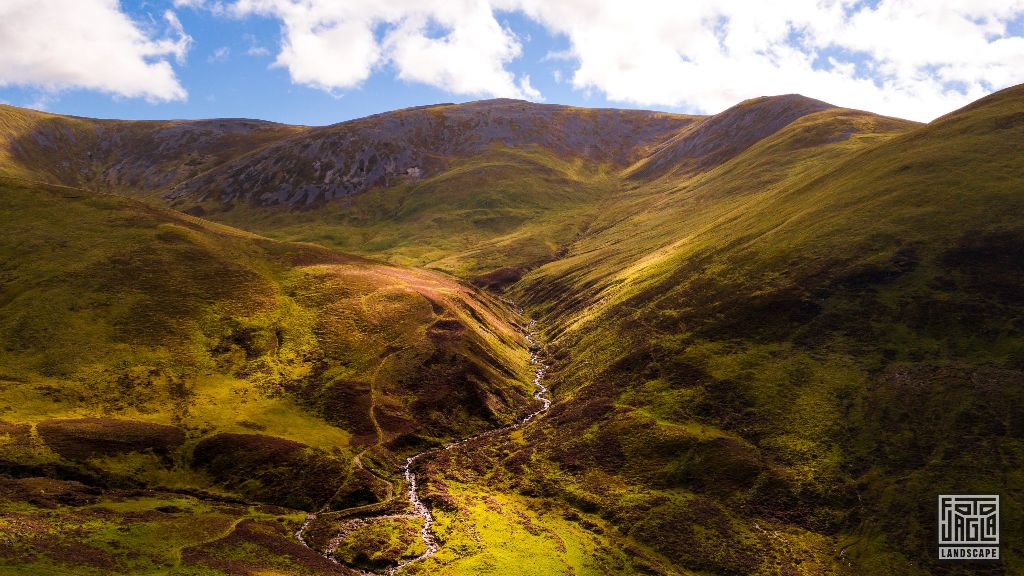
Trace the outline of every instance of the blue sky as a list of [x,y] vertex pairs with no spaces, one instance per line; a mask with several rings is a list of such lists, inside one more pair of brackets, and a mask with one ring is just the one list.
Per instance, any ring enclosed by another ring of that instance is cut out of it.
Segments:
[[680,2],[569,0],[395,0],[384,7],[360,0],[5,0],[0,8],[0,101],[67,114],[133,119],[162,118],[249,117],[299,124],[326,124],[407,106],[505,96],[562,104],[645,108],[692,113],[714,113],[751,96],[797,92],[842,105],[922,120],[940,115],[994,90],[1024,81],[1024,1],[954,1],[938,9],[933,2],[847,2],[799,0],[768,5],[762,2]]
[[[13,105],[45,109],[58,113],[92,117],[131,119],[238,117],[265,119],[289,124],[322,125],[405,107],[444,102],[465,102],[493,96],[489,94],[456,94],[438,87],[396,79],[394,68],[384,67],[358,86],[330,91],[291,82],[287,68],[273,65],[280,44],[281,22],[266,17],[234,18],[213,15],[204,11],[179,8],[176,13],[192,41],[185,65],[174,65],[179,81],[188,91],[187,101],[152,102],[142,98],[127,98],[93,90],[71,88],[53,92],[34,86],[0,86],[0,100]],[[628,102],[610,102],[598,91],[574,90],[567,81],[556,82],[553,73],[559,69],[567,78],[572,69],[563,61],[544,57],[568,49],[568,39],[550,34],[542,26],[518,12],[498,13],[502,23],[515,30],[522,42],[522,56],[509,64],[509,68],[517,73],[528,74],[546,102],[593,107],[610,106],[632,108],[642,107]],[[172,2],[121,2],[125,12],[138,21],[159,21],[165,9],[174,9]],[[653,108],[675,111],[687,111],[682,107],[661,105]],[[227,53],[218,58],[218,51],[226,47]]]

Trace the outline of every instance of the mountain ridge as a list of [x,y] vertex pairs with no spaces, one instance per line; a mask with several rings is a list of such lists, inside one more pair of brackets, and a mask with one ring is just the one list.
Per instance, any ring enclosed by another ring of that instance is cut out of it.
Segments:
[[[483,100],[461,104],[434,104],[387,112],[320,127],[300,127],[246,119],[143,121],[98,120],[45,113],[32,114],[38,127],[13,130],[19,108],[4,107],[7,162],[0,165],[10,173],[39,172],[66,185],[87,184],[124,189],[143,189],[172,200],[190,197],[199,201],[212,195],[227,203],[235,199],[234,190],[244,190],[249,202],[305,206],[355,194],[405,178],[415,180],[444,170],[451,156],[478,153],[491,144],[516,147],[539,146],[560,155],[577,155],[592,162],[637,163],[629,173],[641,178],[702,150],[694,170],[720,163],[732,145],[739,151],[802,115],[832,106],[797,94],[751,99],[721,113],[705,117],[613,108],[581,108],[508,99]],[[155,149],[164,155],[140,160],[172,169],[170,177],[131,173],[150,170],[121,163],[96,169],[106,158]],[[33,149],[65,155],[64,170],[47,170],[31,159]],[[116,141],[131,138],[129,149],[105,150],[104,131]],[[780,117],[772,123],[763,123],[765,113],[737,114],[755,108],[775,108]],[[231,142],[232,133],[263,132],[253,143]],[[339,158],[355,159],[352,166],[337,163]],[[279,175],[270,182],[251,175]],[[727,142],[746,132],[743,143]],[[758,124],[762,132],[754,133],[744,128]],[[20,131],[25,134],[15,141],[10,134]],[[274,155],[275,163],[270,165],[266,155]],[[648,126],[640,131],[636,126],[641,122]]]

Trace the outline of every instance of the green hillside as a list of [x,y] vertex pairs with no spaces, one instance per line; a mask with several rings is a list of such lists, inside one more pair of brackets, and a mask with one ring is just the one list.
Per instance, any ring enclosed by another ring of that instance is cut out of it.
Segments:
[[59,115],[0,104],[0,174],[135,196],[154,196],[169,187],[197,176],[223,163],[290,136],[306,132],[308,128],[247,119],[140,121],[105,120]]
[[528,270],[556,259],[600,211],[600,204],[614,198],[622,182],[613,168],[564,160],[547,151],[500,148],[454,163],[449,169],[433,177],[374,190],[310,211],[287,211],[239,204],[224,212],[214,207],[202,210],[205,217],[290,240],[313,242],[406,265],[432,268],[502,288],[518,280]]
[[[715,170],[686,181],[656,181],[652,204],[576,245],[567,258],[533,271],[514,289],[543,313],[558,366],[552,377],[562,401],[538,436],[546,463],[523,469],[546,471],[511,482],[598,510],[684,566],[719,573],[773,573],[775,561],[814,574],[841,560],[855,573],[930,573],[936,569],[934,501],[938,493],[1000,493],[1008,510],[1020,509],[1021,408],[1024,404],[1024,335],[1021,324],[1024,271],[1024,198],[1018,185],[1024,170],[1024,89],[1006,90],[921,128],[837,110],[807,116]],[[1006,573],[1022,570],[1022,550],[1012,543],[1003,552]],[[1003,520],[1004,542],[1020,542],[1024,525],[1012,517]],[[691,518],[698,502],[707,520],[678,523],[672,519]],[[968,573],[971,567],[945,567],[945,573]],[[838,141],[807,148],[821,138]],[[608,492],[607,484],[630,488]]]
[[[82,150],[37,128],[94,121],[49,116],[22,127],[26,113],[8,107],[1,170],[15,176],[0,183],[0,527],[20,538],[0,541],[0,570],[13,573],[344,574],[356,569],[404,574],[1011,574],[1024,572],[1024,475],[1024,193],[1024,88],[1015,86],[924,125],[790,95],[753,99],[710,117],[543,106],[504,100],[411,109],[321,128],[251,125],[203,169],[148,181],[143,139],[129,178],[83,178],[51,168]],[[935,558],[937,493],[1000,493],[1003,507],[1001,563],[939,563]],[[525,319],[534,317],[537,351],[554,404],[527,424],[478,436],[535,409]],[[409,502],[403,459],[460,437],[470,441],[424,455],[411,466],[439,548],[425,556],[424,517]],[[188,165],[190,145],[166,148],[168,165]],[[148,202],[52,184],[58,182],[130,195]],[[304,545],[293,535],[308,511],[320,511],[302,531]],[[195,141],[213,147],[227,136],[210,134]]]
[[[84,565],[102,571],[150,572],[166,564],[182,567],[219,561],[224,552],[213,549],[234,540],[267,546],[270,565],[296,554],[308,566],[334,566],[289,539],[303,517],[298,511],[386,502],[397,497],[386,478],[394,476],[403,456],[421,446],[506,424],[532,404],[519,318],[497,300],[437,274],[389,266],[310,245],[282,243],[126,199],[75,189],[7,179],[0,182],[2,288],[0,303],[0,471],[7,475],[0,490],[0,524],[22,535],[2,548],[3,563],[16,573],[46,573],[77,549],[85,554]],[[157,542],[181,523],[195,523],[197,531]],[[157,547],[149,556],[124,555],[140,546]],[[136,515],[110,516],[112,508]],[[23,567],[30,557],[44,558]]]

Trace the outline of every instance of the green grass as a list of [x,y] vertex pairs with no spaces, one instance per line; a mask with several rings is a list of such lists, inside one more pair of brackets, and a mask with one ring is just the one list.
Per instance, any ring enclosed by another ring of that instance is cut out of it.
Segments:
[[[531,403],[526,351],[516,315],[499,301],[440,274],[391,266],[310,245],[283,243],[122,198],[7,178],[0,183],[0,215],[7,225],[0,238],[4,285],[0,300],[0,388],[0,469],[15,476],[48,476],[85,481],[107,501],[121,502],[118,489],[143,488],[199,495],[171,526],[144,520],[113,540],[102,521],[87,520],[89,510],[61,505],[53,513],[54,526],[69,526],[71,536],[60,536],[56,528],[39,527],[39,534],[61,547],[111,541],[98,554],[97,571],[146,572],[199,542],[164,535],[191,522],[221,534],[194,551],[189,573],[219,573],[230,563],[248,561],[221,550],[236,540],[248,544],[259,568],[280,565],[281,573],[305,573],[301,566],[286,567],[302,549],[276,519],[240,512],[224,516],[207,499],[223,498],[315,509],[343,496],[355,453],[371,448],[380,475],[396,476],[398,462],[420,437],[442,441],[509,422]],[[61,571],[69,558],[32,561],[20,552],[1,553],[21,573]],[[117,431],[146,430],[147,425],[171,426],[185,439],[169,446]],[[104,423],[95,433],[76,423],[81,417]],[[44,425],[63,431],[60,438],[40,433]],[[263,551],[270,540],[291,551]],[[222,439],[246,438],[244,450]],[[133,555],[149,546],[155,552],[141,560]],[[282,513],[290,526],[298,513],[283,509]]]
[[[225,574],[201,562],[197,549],[231,537],[241,521],[251,521],[285,529],[277,537],[283,546],[289,545],[287,533],[302,521],[302,515],[280,510],[203,502],[194,498],[156,493],[144,496],[122,495],[95,496],[79,484],[36,479],[28,480],[5,480],[0,488],[0,521],[5,537],[0,545],[4,549],[0,570],[7,574]],[[41,495],[30,498],[31,504],[20,500],[10,490],[27,490]],[[279,553],[277,563],[283,565],[293,561]],[[282,574],[302,574],[299,565]],[[78,499],[72,505],[69,494]]]
[[[533,270],[513,291],[542,314],[558,362],[552,376],[568,413],[555,423],[538,450],[556,466],[537,466],[537,484],[572,481],[548,473],[562,469],[578,479],[597,466],[632,486],[710,493],[728,508],[746,510],[738,520],[748,530],[771,519],[807,530],[800,538],[833,540],[844,545],[854,572],[934,570],[932,503],[942,491],[997,492],[1012,503],[1021,484],[1001,454],[1019,454],[1023,446],[1005,411],[1020,409],[1024,340],[1018,320],[1022,313],[1020,247],[1024,242],[1024,199],[1015,184],[1024,168],[1016,143],[1023,135],[1019,87],[921,128],[829,111],[805,117],[716,169],[684,180],[670,178],[639,186],[631,212],[610,215],[570,249],[566,258]],[[657,444],[672,423],[707,426],[740,438],[754,447],[748,456],[727,444],[685,443],[678,447]],[[716,565],[712,572],[729,572],[730,564],[710,551],[694,556],[663,542],[660,549],[686,566]],[[616,500],[594,488],[561,497],[614,514]],[[829,143],[839,119],[869,133]],[[1007,568],[1020,564],[1019,551],[1003,548]],[[598,422],[590,433],[575,421]],[[1012,540],[1019,525],[1003,525]],[[752,572],[773,573],[764,563]]]
[[384,517],[376,518],[350,520],[347,524],[333,525],[332,530],[337,534],[343,534],[333,553],[333,557],[347,565],[375,571],[395,566],[400,562],[406,561],[416,558],[425,552],[426,548],[420,535],[423,520],[418,517]]
[[[305,212],[203,203],[210,218],[272,236],[273,240],[108,196],[6,183],[0,217],[14,224],[0,236],[0,335],[0,421],[0,456],[29,471],[88,472],[118,491],[124,481],[249,498],[298,483],[256,456],[214,450],[219,433],[299,467],[342,461],[348,478],[330,501],[336,509],[387,492],[378,475],[395,479],[402,454],[510,421],[529,397],[528,367],[513,315],[494,298],[444,274],[386,265],[300,242],[321,244],[506,289],[540,319],[556,406],[531,426],[438,454],[422,464],[422,494],[434,510],[441,551],[403,573],[476,574],[757,574],[970,573],[970,566],[935,564],[933,503],[938,492],[1000,493],[1006,510],[1020,509],[1024,372],[1024,233],[1022,93],[1018,86],[924,126],[841,108],[809,114],[705,171],[670,171],[648,181],[618,165],[588,162],[540,148],[497,148],[452,162],[437,176],[377,189]],[[34,425],[46,418],[112,416],[183,427],[188,439],[168,457],[154,450],[71,462],[46,446]],[[380,567],[419,553],[415,519],[381,519],[353,524],[339,514],[340,558],[365,567]],[[204,569],[249,558],[287,572],[287,561],[259,546],[263,517],[189,557]],[[1005,572],[1020,571],[1024,555],[1012,543],[1002,548]],[[1004,542],[1019,541],[1024,525],[1008,514],[1002,526]],[[351,455],[364,449],[365,472],[351,473]],[[11,510],[33,505],[12,498]]]
[[373,190],[311,211],[289,211],[238,204],[227,210],[212,200],[202,204],[209,218],[288,240],[317,242],[350,252],[384,258],[395,263],[437,269],[465,277],[480,275],[505,266],[525,270],[551,260],[581,232],[587,221],[595,217],[601,202],[615,195],[619,183],[612,166],[582,164],[579,160],[564,160],[543,149],[496,148],[487,153],[455,161],[450,169],[422,181]]
[[440,512],[437,516],[437,530],[445,544],[438,554],[419,565],[411,565],[410,573],[457,575],[468,574],[519,574],[529,575],[581,574],[630,574],[643,559],[632,558],[623,551],[624,540],[605,532],[607,524],[598,519],[587,519],[563,507],[552,507],[551,503],[498,492],[481,492],[471,486],[449,484],[452,495],[459,505],[458,512]]
[[234,119],[207,121],[135,121],[105,120],[59,115],[0,104],[0,131],[7,139],[0,147],[0,174],[103,191],[111,191],[142,198],[158,199],[163,189],[189,179],[223,163],[280,140],[305,132],[308,128],[255,121]]

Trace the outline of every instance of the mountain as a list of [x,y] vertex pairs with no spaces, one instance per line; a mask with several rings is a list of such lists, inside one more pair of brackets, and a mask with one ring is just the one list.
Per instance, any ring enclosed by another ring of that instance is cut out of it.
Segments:
[[502,99],[455,105],[430,106],[386,113],[305,132],[224,165],[174,187],[165,196],[170,199],[189,197],[201,200],[211,197],[223,202],[241,201],[258,205],[306,206],[362,192],[375,187],[386,187],[403,179],[414,182],[446,171],[456,159],[478,155],[494,147],[538,149],[561,158],[579,158],[590,162],[622,165],[641,157],[648,146],[695,120],[691,117],[644,111],[583,109]]
[[[585,109],[501,99],[458,105],[449,104],[406,109],[319,128],[288,126],[255,120],[143,121],[97,120],[49,114],[0,104],[0,132],[5,136],[0,167],[13,176],[29,174],[53,183],[88,186],[116,191],[163,192],[167,198],[192,197],[200,200],[211,197],[226,203],[242,201],[258,205],[310,206],[407,179],[414,181],[443,172],[455,159],[477,155],[492,147],[537,148],[558,155],[620,165],[637,160],[654,143],[694,121],[695,117],[635,110]],[[61,159],[55,167],[50,161],[55,155]]]
[[801,117],[835,107],[824,102],[797,95],[756,98],[745,101],[721,113],[690,125],[662,144],[651,154],[642,158],[630,172],[634,177],[647,178],[670,171],[674,173],[703,170],[718,165],[742,152],[758,141],[772,134]]
[[[618,185],[612,174],[645,155],[653,146],[696,121],[697,117],[636,110],[586,109],[509,100],[491,100],[459,105],[438,105],[402,110],[319,128],[294,127],[244,120],[153,122],[100,121],[52,115],[5,106],[0,109],[0,173],[150,198],[161,196],[179,210],[293,240],[322,242],[348,251],[454,272],[482,275],[511,267],[513,276],[550,258],[577,233],[574,223]],[[556,212],[555,218],[540,224],[537,217]],[[511,263],[508,254],[519,254]]]
[[[573,108],[503,100],[408,109],[316,129],[229,121],[118,123],[123,134],[147,134],[128,149],[106,144],[102,170],[80,161],[84,136],[109,123],[5,108],[0,290],[0,523],[20,539],[0,545],[0,561],[19,570],[130,573],[285,573],[576,574],[1008,574],[1024,571],[1021,462],[1024,455],[1024,194],[1024,87],[1018,85],[924,125],[839,107],[796,95],[757,98],[709,117]],[[999,564],[946,563],[936,560],[936,494],[1001,494],[1003,548]],[[480,435],[535,409],[524,321],[505,297],[524,306],[553,405],[526,424]],[[185,169],[194,144],[214,155],[199,171]],[[150,150],[156,137],[173,129],[193,135]],[[420,455],[404,471],[402,459],[459,438],[467,441]],[[408,501],[410,488],[432,519],[424,538],[424,515]]]

